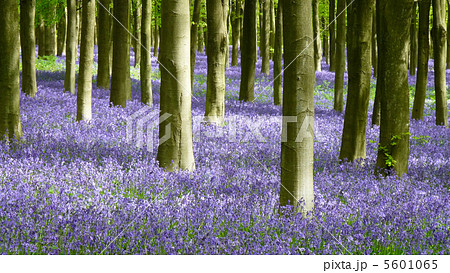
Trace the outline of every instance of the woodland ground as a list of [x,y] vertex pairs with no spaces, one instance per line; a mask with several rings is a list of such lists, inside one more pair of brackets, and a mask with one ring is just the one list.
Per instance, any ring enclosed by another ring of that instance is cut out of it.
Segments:
[[[76,96],[63,92],[65,58],[48,58],[38,61],[38,93],[35,98],[21,97],[21,113],[24,138],[22,142],[0,142],[0,254],[290,254],[450,254],[450,130],[435,126],[432,61],[424,121],[410,121],[411,142],[409,174],[399,178],[393,176],[383,177],[374,174],[379,127],[367,127],[367,158],[359,164],[339,164],[338,157],[344,115],[332,110],[334,74],[323,63],[323,72],[318,72],[315,93],[316,138],[314,159],[315,209],[311,218],[279,216],[277,212],[280,183],[280,155],[281,107],[272,105],[272,88],[269,83],[274,77],[259,74],[261,60],[257,62],[256,99],[254,103],[238,102],[240,67],[231,67],[226,70],[226,124],[222,127],[209,126],[198,122],[194,124],[196,172],[190,173],[182,172],[166,173],[156,166],[156,144],[148,151],[126,141],[126,119],[144,106],[139,101],[139,69],[132,68],[133,99],[125,108],[109,107],[109,90],[93,89],[93,121],[76,123]],[[193,117],[204,115],[206,84],[206,56],[199,52],[192,101]],[[153,83],[154,105],[148,112],[156,117],[159,109],[159,91],[158,66],[153,59]],[[412,107],[415,80],[410,78]],[[157,144],[157,128],[153,129],[152,139]],[[237,135],[231,135],[231,125],[235,126]],[[368,120],[370,125],[372,106],[371,101]],[[375,78],[371,94],[373,100],[375,89]],[[254,131],[259,131],[263,139],[256,137]]]

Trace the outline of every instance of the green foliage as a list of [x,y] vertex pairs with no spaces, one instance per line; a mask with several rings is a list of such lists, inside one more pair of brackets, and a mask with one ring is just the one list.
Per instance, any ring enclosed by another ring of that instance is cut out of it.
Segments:
[[[394,167],[397,162],[392,156],[387,146],[381,146],[379,142],[378,150],[382,152],[385,155],[386,159],[385,161],[387,166],[390,167]],[[408,136],[408,138],[411,134],[408,132],[397,135],[395,135],[391,137],[391,142],[390,140],[389,146],[392,147],[398,145],[398,141],[402,139],[404,136]]]
[[46,26],[54,25],[59,22],[61,18],[66,15],[65,14],[66,0],[37,0],[36,3],[36,17],[35,24],[37,28],[40,24],[42,20]]

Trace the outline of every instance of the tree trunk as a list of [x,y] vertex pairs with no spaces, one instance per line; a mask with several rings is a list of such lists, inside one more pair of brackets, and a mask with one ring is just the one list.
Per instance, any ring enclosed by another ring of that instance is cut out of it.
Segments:
[[226,1],[226,9],[224,10],[224,14],[223,14],[226,27],[226,34],[225,53],[225,68],[227,68],[230,66],[229,49],[229,40],[230,22],[230,4],[231,0],[224,0],[224,5]]
[[408,172],[409,142],[409,94],[407,60],[410,35],[410,22],[412,14],[413,0],[379,0],[378,12],[380,13],[380,21],[378,25],[379,33],[379,58],[384,61],[379,62],[378,80],[380,85],[381,97],[381,112],[380,141],[378,149],[377,162],[377,170],[384,170],[386,171],[395,170],[398,176]]
[[[378,61],[377,54],[377,39],[376,20],[376,5],[375,3],[374,5],[374,9],[372,19],[372,59],[371,59],[373,70],[373,76],[376,77],[377,77],[377,70],[378,64],[377,66]],[[376,4],[376,0],[375,1]]]
[[111,18],[109,12],[109,7],[112,0],[100,0],[98,10],[98,23],[101,30],[98,35],[98,66],[97,87],[106,89],[110,89],[110,52],[112,48],[110,43],[111,35]]
[[66,53],[66,65],[64,86],[64,90],[73,94],[75,94],[75,70],[77,51],[77,21],[76,0],[67,0],[67,30]]
[[31,97],[35,96],[37,92],[35,58],[36,60],[35,45],[35,24],[34,26],[36,4],[35,0],[26,1],[22,0],[20,2],[20,38],[22,54],[22,91],[26,94]]
[[417,59],[417,48],[416,21],[416,11],[417,3],[413,3],[413,10],[411,20],[411,27],[410,33],[411,31],[410,46],[410,61],[409,65],[410,73],[412,76],[416,75]]
[[232,57],[231,66],[237,66],[238,64],[239,52],[239,42],[241,34],[240,31],[241,27],[240,22],[240,15],[241,17],[240,10],[241,12],[240,5],[240,1],[242,0],[235,0],[234,3],[233,7],[232,26]]
[[198,27],[198,51],[200,52],[204,52],[204,33],[203,26],[200,24]]
[[270,48],[269,46],[270,52],[270,57],[271,61],[273,59],[275,39],[275,9],[274,0],[270,0]]
[[0,34],[0,62],[0,139],[3,139],[6,133],[8,132],[7,138],[15,138],[20,139],[22,136],[22,132],[20,114],[20,80],[19,63],[20,57],[19,24],[19,1],[15,0],[3,0],[0,6]]
[[[283,95],[283,128],[281,148],[281,173],[280,206],[291,204],[298,211],[302,212],[304,216],[314,208],[313,165],[314,123],[314,83],[315,79],[314,66],[314,49],[308,45],[313,42],[312,15],[312,6],[310,1],[297,1],[283,0],[283,28],[290,31],[284,31],[284,64],[291,64],[284,72]],[[288,122],[287,118],[295,118],[295,121]],[[298,204],[301,200],[304,204]],[[304,52],[299,56],[299,52]]]
[[[450,28],[450,16],[447,15],[447,64],[446,68],[449,69],[450,69],[450,31],[448,31]],[[447,10],[450,5],[450,1],[448,0],[447,1]]]
[[257,32],[256,28],[256,0],[246,0],[245,3],[244,13],[243,32],[243,38],[245,41],[245,43],[241,44],[241,76],[240,89],[239,100],[254,102],[254,88],[255,76],[256,58],[257,60],[256,51],[256,36]]
[[191,90],[193,90],[193,85],[195,70],[195,65],[197,50],[198,29],[200,17],[201,5],[201,0],[195,0],[194,3],[194,7],[193,11],[192,22],[190,32],[191,30],[190,43],[190,61],[191,83]]
[[312,0],[313,19],[312,21],[313,25],[314,43],[314,56],[315,70],[317,71],[321,71],[321,58],[322,60],[321,48],[320,41],[321,43],[320,30],[319,9],[319,0]]
[[276,20],[275,40],[274,51],[274,92],[274,105],[281,105],[282,101],[282,74],[281,76],[282,68],[282,50],[283,28],[283,8],[282,1],[279,1],[278,4]]
[[429,49],[429,18],[430,12],[431,0],[423,0],[418,3],[419,13],[418,52],[418,60],[417,79],[416,88],[412,113],[412,118],[418,120],[423,120],[424,106],[425,102],[428,78],[428,71]]
[[142,0],[142,20],[141,37],[142,41],[141,56],[140,72],[141,86],[141,102],[148,105],[152,105],[153,101],[152,96],[151,68],[151,40],[152,2],[151,0]]
[[139,0],[136,0],[134,3],[135,7],[133,16],[134,22],[134,29],[133,27],[134,37],[132,38],[133,44],[133,50],[135,54],[134,59],[134,67],[135,67],[140,63],[141,55],[141,19],[142,7]]
[[130,50],[128,36],[127,28],[129,25],[129,1],[114,0],[114,9],[113,9],[115,20],[113,20],[114,24],[113,31],[113,60],[112,67],[111,90],[110,102],[111,102],[113,106],[117,106],[126,107],[126,102],[129,97],[129,93],[131,88],[128,76],[130,72]]
[[[326,61],[327,66],[328,65],[330,64],[329,48],[328,35],[325,34],[327,33],[324,33],[323,38],[323,52],[322,56],[325,57]],[[321,17],[321,23],[322,29],[326,29],[325,17]]]
[[329,23],[330,43],[330,71],[335,71],[336,61],[336,40],[335,19],[335,14],[336,0],[329,0]]
[[339,158],[343,160],[353,161],[357,159],[366,157],[366,136],[367,114],[370,92],[371,68],[371,52],[373,11],[374,5],[374,0],[368,0],[366,1],[357,1],[350,5],[348,9],[348,91],[341,147]]
[[45,50],[46,46],[45,39],[46,38],[45,31],[45,24],[42,18],[39,26],[38,29],[39,36],[38,45],[38,57],[46,56],[45,55]]
[[63,14],[61,18],[57,25],[57,56],[62,56],[62,55],[64,51],[66,36],[66,14],[64,5],[60,4],[59,10],[60,9],[64,9]]
[[155,25],[154,30],[154,42],[153,40],[154,47],[154,51],[153,55],[154,57],[158,57],[159,52],[160,34],[160,30],[159,32],[160,27],[157,25]]
[[334,110],[342,113],[344,103],[343,98],[344,76],[346,63],[345,62],[345,52],[346,30],[345,9],[346,7],[345,0],[337,0],[337,14],[339,15],[337,18],[337,26],[336,49],[336,64],[335,83],[334,106]]
[[269,75],[270,71],[270,62],[269,64],[270,56],[269,57],[270,49],[270,0],[260,0],[262,9],[260,12],[262,12],[262,21],[260,21],[261,26],[260,41],[260,48],[262,60],[261,69],[261,73],[264,74]]
[[161,4],[161,49],[160,54],[161,70],[161,94],[159,136],[160,140],[158,150],[157,157],[160,167],[164,168],[168,171],[179,169],[191,171],[195,170],[195,165],[193,153],[192,124],[191,111],[190,66],[190,13],[188,0],[164,0]]
[[208,66],[207,75],[207,83],[206,104],[205,119],[210,122],[218,124],[222,123],[224,118],[225,86],[225,63],[227,34],[226,21],[224,14],[228,8],[228,1],[207,0],[207,9],[208,41],[208,51],[207,62]]
[[47,25],[45,28],[45,56],[55,56],[56,54],[56,29],[55,25]]
[[79,73],[77,99],[77,120],[92,120],[92,72],[93,62],[94,40],[95,16],[95,1],[91,0],[82,0],[82,37],[80,49],[80,58]]
[[382,64],[381,62],[384,61],[380,58],[380,54],[379,33],[380,32],[379,28],[381,17],[379,10],[380,5],[380,1],[375,1],[375,19],[376,29],[377,63],[377,78],[375,96],[373,108],[372,119],[372,128],[374,124],[375,125],[380,126],[381,114],[381,79],[378,77],[379,75],[378,71]]
[[436,125],[442,125],[447,128],[449,127],[448,118],[448,112],[446,80],[446,46],[447,38],[445,16],[446,13],[445,0],[433,0],[433,29],[434,35],[433,39],[434,45],[434,60],[435,82],[436,111]]

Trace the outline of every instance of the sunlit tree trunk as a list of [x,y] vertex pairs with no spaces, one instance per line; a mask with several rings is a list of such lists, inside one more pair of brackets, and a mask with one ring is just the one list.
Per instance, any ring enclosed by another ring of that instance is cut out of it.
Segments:
[[164,168],[168,171],[179,169],[193,171],[195,167],[193,152],[192,133],[191,102],[190,77],[190,13],[188,0],[164,0],[161,4],[161,47],[160,51],[161,91],[159,137],[160,139],[158,149],[157,157],[160,167]]
[[357,159],[366,157],[366,137],[367,115],[370,91],[371,69],[371,56],[372,28],[374,0],[369,0],[365,1],[357,1],[348,7],[348,35],[349,39],[348,44],[348,91],[341,147],[339,159],[353,161]]
[[135,5],[133,15],[133,27],[134,37],[132,38],[133,50],[135,54],[134,59],[134,67],[136,67],[139,63],[140,65],[141,53],[141,20],[142,6],[139,0],[136,0],[132,3]]
[[419,20],[418,43],[418,62],[417,77],[416,88],[412,113],[412,118],[418,120],[422,120],[423,118],[428,78],[428,71],[429,49],[429,19],[431,3],[431,0],[423,0],[418,3],[419,13]]
[[67,0],[67,30],[66,53],[66,65],[64,86],[64,90],[73,94],[75,94],[75,70],[77,51],[77,27],[76,29],[77,21],[76,0]]
[[409,144],[409,97],[408,70],[407,66],[409,41],[410,37],[410,22],[412,14],[413,0],[379,0],[379,5],[376,10],[380,13],[380,20],[377,26],[379,31],[379,58],[384,61],[379,62],[378,81],[380,85],[381,97],[381,113],[380,136],[377,159],[377,170],[395,170],[398,176],[408,172]]
[[151,0],[142,0],[142,19],[141,38],[142,42],[141,49],[140,77],[141,83],[141,102],[148,105],[152,105],[153,101],[152,96],[151,68],[151,19],[152,5]]
[[241,44],[241,76],[240,89],[239,100],[248,101],[253,102],[254,98],[254,83],[255,79],[256,55],[256,32],[257,34],[256,25],[256,0],[246,0],[245,3],[244,13],[243,32],[243,39],[245,42]]
[[0,139],[3,139],[6,133],[8,138],[16,137],[18,139],[22,137],[22,132],[20,114],[20,76],[19,67],[20,53],[19,30],[19,1],[15,0],[3,0],[0,6],[0,53]]
[[191,25],[190,50],[190,58],[191,86],[192,91],[193,89],[193,84],[195,68],[195,64],[197,51],[198,27],[200,18],[201,4],[201,0],[194,0],[194,4],[192,21]]
[[35,0],[28,0],[30,1],[21,0],[20,5],[20,29],[22,57],[22,91],[26,94],[31,97],[35,96],[37,92],[36,75],[36,70],[35,65],[36,61],[35,44],[35,24],[34,26],[36,4]]
[[321,48],[320,26],[319,13],[319,0],[312,0],[313,19],[312,23],[313,23],[314,45],[314,56],[315,70],[317,71],[321,71],[321,61],[322,57]]

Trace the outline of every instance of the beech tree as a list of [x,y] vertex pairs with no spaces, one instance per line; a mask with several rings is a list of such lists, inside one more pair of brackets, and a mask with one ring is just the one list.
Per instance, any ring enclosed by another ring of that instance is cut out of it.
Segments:
[[330,71],[335,71],[336,53],[336,39],[335,20],[336,0],[329,0],[329,25],[330,45],[330,49],[329,47],[330,53]]
[[268,75],[270,72],[269,60],[270,58],[270,0],[259,0],[261,9],[260,12],[262,14],[260,22],[261,27],[260,38],[260,50],[262,59],[261,68],[261,73]]
[[337,26],[336,49],[336,57],[335,82],[334,105],[334,110],[342,113],[344,104],[343,97],[344,78],[345,68],[345,52],[346,30],[346,20],[345,9],[346,7],[345,0],[337,0]]
[[66,52],[66,65],[64,86],[64,90],[73,94],[75,94],[75,70],[77,51],[77,21],[76,0],[67,0],[67,29]]
[[315,70],[317,71],[321,71],[321,61],[322,57],[321,48],[320,25],[319,14],[319,0],[312,0],[313,19],[312,21],[313,25],[314,43],[314,54]]
[[92,119],[92,72],[93,62],[94,40],[95,16],[95,0],[82,0],[82,31],[80,53],[80,58],[77,100],[77,120],[88,120]]
[[[297,211],[301,211],[304,215],[314,207],[313,163],[314,109],[314,83],[315,79],[314,64],[314,49],[309,46],[313,41],[312,16],[312,6],[310,1],[298,1],[282,0],[283,12],[284,43],[284,63],[291,65],[284,70],[283,89],[283,135],[287,138],[281,142],[281,173],[280,206],[291,204]],[[295,117],[295,122],[289,122],[288,117]],[[303,206],[296,202],[303,201]],[[301,51],[302,55],[297,56]]]
[[98,34],[98,68],[97,83],[97,87],[107,89],[109,89],[110,85],[110,74],[111,66],[110,68],[111,42],[110,44],[111,36],[111,17],[109,11],[111,0],[100,0],[98,7],[98,22],[101,30]]
[[136,67],[139,63],[140,65],[141,53],[141,20],[142,6],[139,0],[133,0],[133,35],[134,37],[132,38],[133,50],[135,54],[134,59],[134,67]]
[[165,0],[161,2],[161,41],[160,56],[161,86],[160,91],[161,95],[160,108],[159,143],[157,157],[160,167],[164,168],[168,171],[179,169],[193,171],[195,167],[193,152],[191,105],[190,74],[190,17],[189,0]]
[[0,53],[0,138],[4,137],[6,133],[8,138],[16,137],[18,139],[22,137],[22,133],[20,111],[20,82],[19,61],[20,57],[19,26],[19,1],[15,0],[3,0],[0,6]]
[[365,1],[356,1],[348,7],[348,91],[341,147],[339,158],[342,160],[347,160],[352,161],[356,159],[366,157],[366,136],[367,114],[370,93],[371,63],[372,21],[373,21],[372,14],[374,7],[374,0],[367,0]]
[[34,22],[35,18],[35,10],[36,4],[35,0],[28,0],[30,1],[20,0],[20,38],[22,53],[22,91],[30,97],[34,97],[37,92],[36,75],[36,69],[35,36],[35,26]]
[[283,12],[282,5],[283,1],[279,1],[278,3],[276,19],[276,23],[274,53],[273,61],[274,61],[274,90],[274,105],[280,105],[282,102],[282,74],[281,76],[282,68],[282,49],[283,27],[283,21],[282,16]]
[[243,30],[242,36],[245,41],[244,43],[241,43],[241,76],[240,87],[239,100],[248,101],[253,102],[254,98],[254,91],[255,71],[257,55],[256,54],[256,32],[256,0],[245,0]]
[[194,4],[192,20],[191,28],[190,47],[190,54],[191,60],[190,58],[191,80],[191,89],[193,89],[193,85],[195,65],[197,51],[198,37],[198,31],[200,18],[201,6],[201,0],[194,0]]
[[140,71],[141,89],[141,102],[150,106],[153,102],[152,93],[151,70],[151,19],[152,5],[151,0],[142,0],[142,20],[141,37],[142,45],[138,45],[141,47]]
[[240,19],[241,13],[241,0],[234,0],[232,6],[232,57],[231,66],[235,66],[238,64],[239,50],[239,42],[241,34],[240,32],[241,26],[241,17]]
[[380,138],[377,159],[377,170],[395,170],[398,176],[408,172],[409,142],[409,94],[407,58],[410,35],[410,22],[412,14],[413,0],[378,0],[377,12],[380,14],[380,20],[377,26],[378,30],[379,58],[384,61],[379,62],[378,75],[378,82],[381,93],[381,111]]

